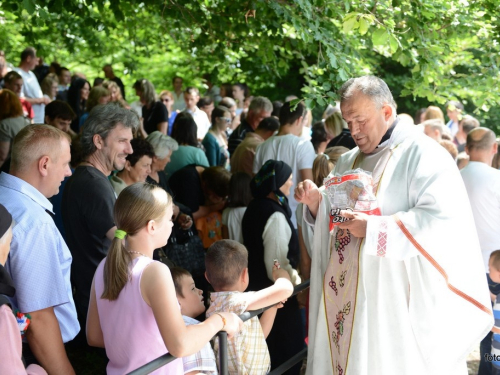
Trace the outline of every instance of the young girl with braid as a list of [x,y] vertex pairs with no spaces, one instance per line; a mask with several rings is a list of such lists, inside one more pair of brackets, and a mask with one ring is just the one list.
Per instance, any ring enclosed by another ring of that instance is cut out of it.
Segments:
[[[108,374],[125,374],[168,352],[177,357],[187,356],[198,351],[220,330],[227,330],[229,338],[241,329],[242,322],[235,314],[223,312],[216,314],[202,323],[186,327],[183,321],[170,271],[164,264],[152,260],[154,249],[162,247],[166,244],[172,230],[172,199],[162,188],[145,183],[137,183],[129,186],[122,191],[117,200],[114,209],[114,218],[118,229],[107,256],[97,268],[92,286],[90,303],[87,321],[87,339],[90,346],[105,347],[109,362],[106,369]],[[176,360],[154,372],[157,374],[184,374],[182,360]]]

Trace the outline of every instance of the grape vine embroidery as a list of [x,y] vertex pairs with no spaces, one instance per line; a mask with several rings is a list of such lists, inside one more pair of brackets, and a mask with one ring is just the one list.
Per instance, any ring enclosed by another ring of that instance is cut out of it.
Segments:
[[335,248],[339,256],[339,263],[342,264],[344,260],[344,255],[343,253],[346,247],[350,242],[351,241],[350,234],[349,230],[339,229],[337,231],[336,235]]

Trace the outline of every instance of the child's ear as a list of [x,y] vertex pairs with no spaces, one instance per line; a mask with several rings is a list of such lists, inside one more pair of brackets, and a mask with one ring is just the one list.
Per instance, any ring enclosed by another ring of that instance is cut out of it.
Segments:
[[248,272],[248,268],[246,268],[248,267],[244,268],[242,272],[240,278],[241,276],[241,281],[244,282],[248,280],[249,273]]

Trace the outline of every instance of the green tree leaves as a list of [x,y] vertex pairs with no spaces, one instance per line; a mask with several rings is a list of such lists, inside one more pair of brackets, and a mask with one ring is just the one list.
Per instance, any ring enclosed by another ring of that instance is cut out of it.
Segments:
[[129,88],[134,80],[143,76],[150,78],[159,89],[169,87],[173,75],[180,74],[193,84],[200,85],[202,73],[211,73],[214,82],[240,81],[249,83],[255,93],[285,94],[304,84],[302,94],[309,105],[323,105],[333,100],[340,85],[350,77],[365,74],[376,74],[391,82],[391,87],[399,95],[403,110],[412,111],[423,103],[420,98],[439,103],[455,98],[466,102],[469,113],[476,109],[479,117],[493,116],[499,103],[500,29],[498,22],[500,0],[480,0],[468,3],[463,0],[438,0],[428,1],[396,0],[391,2],[351,0],[257,0],[253,1],[193,0],[20,0],[0,0],[0,44],[10,60],[17,64],[17,56],[24,46],[33,44],[48,61],[56,60],[86,73],[91,77],[100,75],[103,63],[115,64]]

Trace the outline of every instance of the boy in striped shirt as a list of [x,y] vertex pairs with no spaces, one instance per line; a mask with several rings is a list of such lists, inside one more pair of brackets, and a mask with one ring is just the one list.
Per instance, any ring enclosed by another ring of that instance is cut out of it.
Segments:
[[[493,334],[492,341],[492,347],[490,355],[486,354],[487,360],[492,363],[492,375],[500,375],[500,294],[496,295],[496,296],[492,294],[493,306],[493,312],[495,320],[494,326],[492,329]],[[492,281],[496,283],[500,283],[500,250],[496,250],[490,254],[489,267],[489,274]]]

